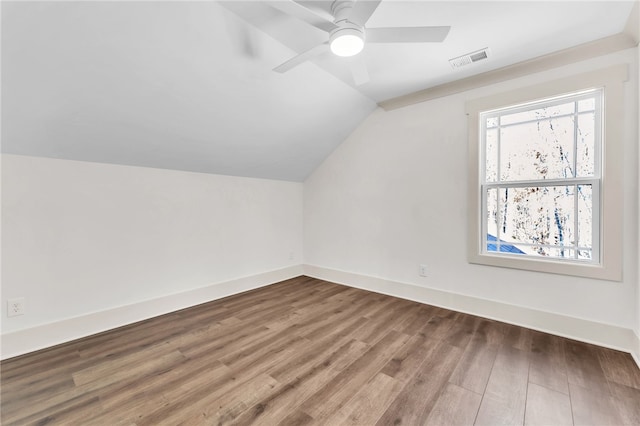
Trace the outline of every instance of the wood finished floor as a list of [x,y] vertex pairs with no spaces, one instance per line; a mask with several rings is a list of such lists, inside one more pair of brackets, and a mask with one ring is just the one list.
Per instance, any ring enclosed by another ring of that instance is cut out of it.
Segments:
[[447,425],[501,425],[640,424],[640,370],[627,354],[465,314],[303,277],[184,310],[36,353],[8,360],[1,364],[1,424],[128,425],[274,424]]

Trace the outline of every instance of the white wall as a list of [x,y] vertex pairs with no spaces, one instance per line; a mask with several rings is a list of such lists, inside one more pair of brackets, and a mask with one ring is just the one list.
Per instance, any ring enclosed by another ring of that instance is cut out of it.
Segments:
[[[636,101],[638,75],[634,63],[638,52],[636,48],[541,73],[387,112],[378,109],[305,181],[304,232],[305,264],[439,290],[621,327],[632,331],[636,326],[638,271],[637,267],[638,139],[636,123],[638,115]],[[619,190],[624,193],[624,277],[621,283],[468,264],[466,259],[467,229],[467,120],[464,111],[466,101],[484,96],[605,67],[617,63],[631,63],[631,80],[627,84],[625,144],[625,186]],[[420,262],[429,265],[428,278],[417,276]]]
[[[2,155],[2,334],[9,333],[136,304],[174,294],[180,294],[215,284],[299,265],[302,258],[302,184],[276,181],[10,155]],[[26,297],[27,315],[10,318],[6,317],[6,298]]]
[[[467,296],[469,300],[486,299],[510,305],[617,326],[640,333],[638,179],[637,66],[633,65],[628,91],[624,166],[624,279],[620,283],[472,265],[466,262],[467,128],[464,106],[467,100],[611,65],[637,61],[638,49],[632,49],[585,62],[389,112],[376,110],[303,184],[295,183],[9,155],[2,155],[2,357],[15,355],[223,295],[297,275],[297,266],[303,262],[303,222],[305,264]],[[27,315],[7,319],[6,298],[27,297]],[[429,265],[428,278],[418,277],[418,263]]]
[[[639,231],[637,244],[638,254],[636,262],[638,269],[638,282],[636,290],[636,323],[635,332],[637,341],[635,350],[637,358],[636,361],[640,366],[640,195],[639,200],[637,213],[638,223],[638,231]],[[637,99],[636,99],[638,111],[638,116],[636,124],[636,128],[638,132],[638,146],[640,146],[640,83],[636,86],[637,92]],[[640,44],[636,50],[636,67],[638,82],[640,82]],[[640,193],[640,173],[639,176],[638,187]],[[638,159],[640,165],[640,156]],[[636,8],[639,6],[636,3]]]

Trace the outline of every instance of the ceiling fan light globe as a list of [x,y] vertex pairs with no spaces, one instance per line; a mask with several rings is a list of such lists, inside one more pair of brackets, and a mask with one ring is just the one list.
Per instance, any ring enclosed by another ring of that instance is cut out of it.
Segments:
[[333,53],[338,56],[345,57],[353,56],[361,52],[364,46],[364,36],[362,32],[356,29],[347,28],[341,29],[332,34],[330,41],[330,48]]

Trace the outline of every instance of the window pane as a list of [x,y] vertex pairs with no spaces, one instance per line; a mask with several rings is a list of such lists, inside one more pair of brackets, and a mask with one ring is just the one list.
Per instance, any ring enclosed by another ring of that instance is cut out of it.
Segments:
[[602,142],[600,133],[602,109],[601,90],[589,92],[581,92],[569,97],[551,99],[482,113],[480,118],[483,128],[480,152],[484,159],[481,173],[484,201],[482,223],[483,252],[488,253],[591,262],[598,262],[599,250],[594,250],[593,244],[599,242],[598,206],[592,198],[599,199],[598,191],[601,173],[599,169]]
[[592,248],[592,239],[593,225],[592,220],[593,216],[592,207],[592,185],[578,185],[578,245],[582,248]]
[[497,193],[497,189],[487,189],[487,205],[486,207],[487,211],[487,234],[497,237],[498,235],[498,212]]
[[552,248],[546,247],[538,246],[533,248],[536,254],[541,256],[550,257],[564,259],[575,259],[575,252],[574,250],[562,247],[558,248]]
[[592,250],[590,250],[582,249],[578,251],[578,259],[581,260],[592,260]]
[[498,166],[497,162],[498,144],[498,129],[491,129],[486,131],[486,167],[485,178],[487,182],[495,182],[497,179],[497,170]]
[[575,103],[574,101],[550,107],[545,107],[532,110],[529,110],[511,114],[507,114],[500,117],[500,124],[503,125],[518,123],[526,121],[537,121],[547,119],[561,115],[571,114],[575,112]]
[[578,115],[577,154],[577,177],[589,177],[594,176],[595,164],[595,150],[594,146],[595,138],[595,113],[587,113]]
[[509,244],[503,241],[499,242],[501,243],[496,242],[496,238],[488,234],[487,245],[487,252],[496,252],[523,255],[528,254],[523,251],[515,245]]
[[554,179],[573,177],[574,125],[573,116],[560,118],[548,119],[501,128],[500,141],[500,180],[505,181]]
[[[502,233],[501,239],[507,242],[516,244],[521,243],[538,244],[552,246],[575,246],[574,215],[574,190],[575,186],[556,186],[546,187],[500,188],[500,199],[504,203],[500,210],[501,215],[500,222]],[[534,251],[539,255],[549,256],[559,252],[540,246]],[[559,249],[561,253],[564,249]]]
[[578,102],[578,111],[580,112],[589,111],[593,111],[595,108],[595,98],[588,98],[590,99],[585,99]]

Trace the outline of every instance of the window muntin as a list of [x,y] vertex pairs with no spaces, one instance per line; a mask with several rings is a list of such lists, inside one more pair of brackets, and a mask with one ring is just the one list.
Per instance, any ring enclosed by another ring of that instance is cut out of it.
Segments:
[[482,254],[489,254],[594,263],[600,264],[600,225],[599,221],[601,176],[602,126],[602,89],[596,89],[530,103],[480,113],[481,160],[480,178],[482,210]]

